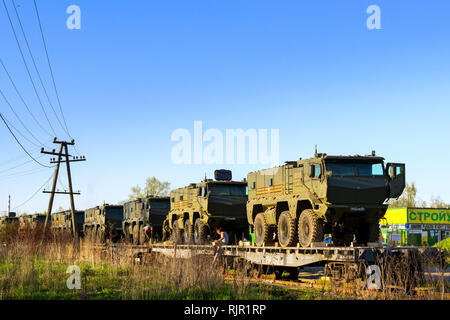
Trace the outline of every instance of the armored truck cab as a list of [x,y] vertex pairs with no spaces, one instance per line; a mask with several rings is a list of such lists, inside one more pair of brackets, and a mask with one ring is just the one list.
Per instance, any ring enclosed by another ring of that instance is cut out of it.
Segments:
[[254,231],[255,243],[260,246],[277,240],[282,247],[296,246],[298,242],[302,247],[308,247],[314,242],[322,242],[324,234],[331,234],[334,245],[347,246],[355,239],[358,244],[365,244],[379,241],[379,221],[384,215],[388,207],[386,201],[392,198],[398,198],[403,192],[405,185],[405,164],[384,163],[384,158],[376,156],[374,151],[370,156],[331,156],[316,153],[315,157],[310,159],[288,162],[283,166],[248,174],[249,198],[247,205],[247,218]]
[[[69,209],[68,211],[60,212],[52,214],[51,219],[51,227],[53,230],[73,233],[71,212]],[[82,211],[75,211],[75,220],[76,228],[78,235],[83,236],[84,212]]]
[[84,215],[84,222],[83,226],[84,236],[92,241],[103,242],[107,239],[114,241],[118,240],[122,233],[123,206],[119,205],[112,205],[104,204],[104,205],[85,210]]
[[16,214],[11,214],[8,216],[4,216],[0,218],[0,226],[2,226],[14,224],[19,223],[19,218],[14,215]]
[[46,216],[47,215],[41,214],[36,214],[32,215],[23,215],[19,217],[19,232],[24,232],[28,229],[33,229],[43,227],[45,222]]
[[208,235],[212,235],[216,227],[222,227],[224,231],[228,232],[231,242],[235,238],[242,238],[242,235],[248,234],[248,226],[246,219],[247,183],[243,182],[232,181],[232,176],[231,171],[225,170],[217,170],[215,173],[215,180],[211,180],[205,179],[203,182],[190,184],[189,186],[172,191],[170,196],[171,200],[171,209],[166,221],[166,224],[171,232],[174,243],[197,244],[205,244]]
[[147,238],[142,227],[150,225],[153,229],[153,234],[149,234],[150,238],[152,235],[155,240],[158,240],[162,238],[163,223],[170,209],[169,197],[163,197],[149,196],[145,198],[142,198],[125,203],[123,207],[123,220],[122,224],[126,242],[131,242],[135,244],[142,244],[146,242]]

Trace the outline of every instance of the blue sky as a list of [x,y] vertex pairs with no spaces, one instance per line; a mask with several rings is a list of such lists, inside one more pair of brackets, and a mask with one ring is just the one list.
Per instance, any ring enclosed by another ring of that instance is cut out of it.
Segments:
[[[389,161],[407,163],[407,181],[416,182],[422,200],[438,195],[450,203],[448,160],[450,83],[450,26],[448,1],[205,1],[84,1],[80,0],[66,1],[37,0],[55,77],[70,133],[77,140],[77,150],[88,158],[87,162],[73,164],[74,187],[83,193],[76,200],[77,207],[83,209],[105,202],[113,203],[127,198],[131,186],[144,183],[146,177],[155,176],[176,188],[212,175],[217,165],[173,165],[170,152],[176,143],[170,140],[173,130],[184,128],[193,132],[194,120],[202,121],[204,129],[272,129],[280,129],[280,161],[311,157],[317,144],[320,152],[331,154],[366,154],[374,150]],[[0,128],[0,211],[6,210],[8,193],[12,195],[12,208],[23,203],[51,176],[53,170],[42,168],[32,162],[14,169],[8,170],[29,160],[2,124]],[[22,61],[2,3],[0,1],[0,55],[28,104],[42,124],[46,123]],[[31,47],[48,92],[57,108],[32,0],[15,0]],[[41,130],[28,113],[0,67],[0,87],[29,130],[50,148],[52,138]],[[81,10],[81,30],[69,30],[66,26],[67,6],[77,4]],[[381,8],[381,30],[368,30],[366,8],[374,3]],[[40,193],[17,211],[46,211],[48,196]],[[235,179],[243,179],[248,172],[266,167],[259,165],[219,165],[233,170]],[[0,110],[17,129],[28,135],[4,101],[0,99]],[[43,101],[60,139],[68,138],[58,123],[40,90]],[[69,208],[68,199],[59,195],[54,205]],[[39,148],[19,137],[26,147],[39,157]],[[6,1],[19,36],[20,32],[10,0]],[[38,159],[48,164],[48,156]],[[25,44],[20,37],[23,50],[27,53]]]

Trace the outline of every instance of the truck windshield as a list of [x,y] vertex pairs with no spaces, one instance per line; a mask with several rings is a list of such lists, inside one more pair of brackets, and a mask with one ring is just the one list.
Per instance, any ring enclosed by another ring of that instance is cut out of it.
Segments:
[[332,176],[359,176],[363,177],[374,176],[384,176],[383,163],[368,163],[346,162],[326,162],[326,170],[332,173]]
[[207,186],[210,193],[210,195],[223,196],[246,196],[246,185],[227,185],[211,184]]

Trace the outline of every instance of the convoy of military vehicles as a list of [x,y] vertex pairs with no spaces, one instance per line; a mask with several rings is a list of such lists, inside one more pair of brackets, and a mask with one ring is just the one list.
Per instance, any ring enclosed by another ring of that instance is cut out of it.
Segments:
[[[216,235],[217,227],[228,232],[232,243],[253,238],[253,243],[259,247],[277,244],[281,247],[310,247],[313,243],[322,242],[325,235],[331,235],[334,246],[348,246],[353,242],[361,245],[379,241],[379,221],[388,209],[387,200],[401,196],[405,186],[405,164],[386,163],[374,153],[366,156],[331,156],[315,152],[315,156],[308,159],[287,162],[281,166],[249,173],[243,181],[233,181],[231,170],[215,170],[215,179],[207,179],[172,191],[169,197],[148,196],[119,205],[103,205],[75,213],[76,230],[79,235],[99,242],[124,240],[134,244],[143,244],[148,241],[169,241],[176,244],[199,245],[209,243]],[[71,210],[52,214],[51,226],[54,230],[73,231]],[[15,215],[1,218],[0,224],[15,223],[35,225],[45,223],[45,215],[22,216],[18,219]]]

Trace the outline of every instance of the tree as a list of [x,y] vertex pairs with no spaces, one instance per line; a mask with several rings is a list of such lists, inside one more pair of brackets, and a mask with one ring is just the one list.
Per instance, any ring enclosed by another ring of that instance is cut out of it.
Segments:
[[389,203],[389,207],[393,208],[410,207],[416,207],[417,203],[416,198],[417,193],[417,189],[414,182],[410,184],[407,183],[404,190],[402,195],[397,199],[395,200],[391,200]]
[[431,197],[430,203],[430,207],[433,208],[450,208],[450,204],[445,203],[440,197],[441,196],[436,196],[438,197]]
[[165,182],[159,181],[156,177],[146,178],[146,183],[143,189],[138,185],[131,188],[132,194],[129,195],[129,200],[133,200],[146,197],[147,195],[156,196],[168,196],[170,189],[170,182]]
[[393,208],[412,207],[419,207],[442,208],[450,208],[450,204],[445,203],[439,196],[435,197],[431,197],[431,199],[429,203],[420,199],[416,199],[417,193],[417,189],[414,182],[410,184],[407,183],[404,191],[400,198],[396,200],[389,201],[389,207]]

